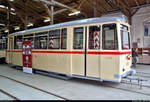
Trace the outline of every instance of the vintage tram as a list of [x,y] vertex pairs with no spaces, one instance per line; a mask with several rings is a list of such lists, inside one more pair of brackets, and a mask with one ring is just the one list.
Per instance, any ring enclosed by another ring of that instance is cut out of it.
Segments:
[[[123,77],[133,74],[135,71],[131,68],[132,62],[131,54],[132,54],[131,48],[130,27],[124,15],[119,16],[92,18],[68,22],[47,26],[26,30],[14,33],[8,36],[8,43],[7,56],[6,61],[11,64],[19,66],[23,66],[27,64],[27,67],[31,67],[35,69],[39,69],[45,71],[58,73],[74,77],[89,79],[95,80],[106,81],[120,82]],[[31,51],[27,59],[24,59],[24,44],[28,45]]]
[[5,62],[6,53],[7,45],[7,40],[6,35],[1,34],[0,37],[0,62]]

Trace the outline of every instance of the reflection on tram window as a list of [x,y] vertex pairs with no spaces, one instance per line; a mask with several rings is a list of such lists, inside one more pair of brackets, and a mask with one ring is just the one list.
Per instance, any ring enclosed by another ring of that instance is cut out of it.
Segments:
[[22,49],[22,44],[23,40],[22,36],[15,36],[14,38],[14,42],[15,46],[14,44],[14,49]]
[[89,49],[100,49],[100,26],[90,26],[89,29]]
[[47,42],[48,32],[47,31],[45,32],[36,33],[35,35],[35,39],[34,48],[37,49],[47,49]]
[[24,38],[24,41],[31,41],[31,48],[34,49],[34,41],[33,36],[35,35],[31,34],[27,34],[29,35],[26,35],[22,38]]
[[127,50],[130,49],[130,38],[128,28],[127,26],[121,25],[121,36],[122,44],[122,48],[123,50]]
[[66,49],[67,47],[67,29],[65,27],[63,30],[62,28],[61,35],[61,49]]
[[0,50],[2,50],[6,49],[7,41],[6,37],[0,36]]
[[48,48],[51,49],[59,49],[60,47],[60,30],[54,30],[50,31],[49,37]]
[[103,47],[101,47],[105,50],[117,50],[118,48],[118,44],[117,31],[116,24],[105,24],[107,25],[103,25],[103,38],[102,36],[103,45],[102,43]]
[[81,28],[75,28],[74,30],[74,34],[73,47],[75,49],[83,49],[83,27],[79,27]]

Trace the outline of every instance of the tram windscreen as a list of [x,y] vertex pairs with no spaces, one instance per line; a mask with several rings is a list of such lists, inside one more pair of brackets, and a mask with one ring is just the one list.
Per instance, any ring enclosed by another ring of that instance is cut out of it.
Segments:
[[122,44],[122,48],[123,50],[127,50],[130,49],[130,41],[129,30],[127,26],[121,25],[121,36]]
[[103,44],[102,48],[105,50],[117,50],[118,48],[118,42],[117,31],[116,24],[104,24],[103,26],[103,30],[102,43],[103,43],[102,46]]

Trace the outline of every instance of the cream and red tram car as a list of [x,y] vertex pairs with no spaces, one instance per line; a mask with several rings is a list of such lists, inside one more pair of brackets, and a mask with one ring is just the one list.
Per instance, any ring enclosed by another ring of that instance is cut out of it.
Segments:
[[8,39],[7,62],[19,66],[23,66],[24,61],[23,58],[23,49],[22,44],[28,41],[32,52],[29,63],[31,64],[32,68],[52,72],[68,75],[74,77],[104,81],[120,82],[122,78],[130,74],[133,74],[134,70],[131,67],[131,54],[132,54],[131,50],[130,27],[126,20],[124,16],[119,16],[115,17],[107,17],[93,18],[62,23],[33,29],[17,32],[9,35]]
[[1,34],[0,37],[0,62],[4,62],[5,60],[6,55],[7,43],[7,39],[5,35]]

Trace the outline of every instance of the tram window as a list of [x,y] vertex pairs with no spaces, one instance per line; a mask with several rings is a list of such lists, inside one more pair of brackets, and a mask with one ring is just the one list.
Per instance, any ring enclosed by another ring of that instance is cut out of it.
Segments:
[[63,30],[62,28],[61,35],[61,49],[66,49],[67,47],[67,29],[65,27]]
[[33,44],[35,44],[34,48],[37,49],[47,49],[47,40],[48,34],[47,36],[48,32],[41,32],[36,34],[35,35],[35,43]]
[[5,37],[1,36],[0,39],[0,50],[6,49],[7,41],[6,42],[7,39]]
[[122,48],[123,50],[127,50],[130,49],[130,38],[128,28],[127,26],[121,25],[121,36],[122,44]]
[[50,30],[49,39],[48,48],[51,49],[59,49],[60,47],[60,30],[52,30],[51,32]]
[[102,43],[103,47],[101,47],[105,50],[117,50],[118,48],[118,42],[117,33],[116,24],[107,24],[103,25],[103,35],[102,39],[103,43],[102,41],[103,45]]
[[79,27],[81,28],[75,28],[74,30],[74,34],[73,47],[75,49],[83,49],[83,29],[84,31],[83,27]]
[[14,39],[14,49],[22,49],[22,43],[23,39],[22,36],[15,36]]
[[24,37],[24,41],[31,41],[31,46],[32,50],[34,47],[34,43],[33,34],[27,34],[29,35],[24,35],[23,39]]
[[89,49],[100,49],[100,26],[90,26],[89,29]]

